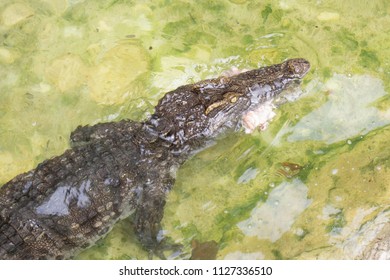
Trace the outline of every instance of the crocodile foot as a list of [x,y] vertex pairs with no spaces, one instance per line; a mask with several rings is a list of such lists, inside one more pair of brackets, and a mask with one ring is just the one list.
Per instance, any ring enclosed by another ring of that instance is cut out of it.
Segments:
[[[171,259],[176,259],[184,254],[183,250],[182,252],[183,246],[183,245],[176,243],[174,243],[164,238],[158,245],[153,248],[148,250],[148,257],[151,261],[152,260],[154,256],[162,260]],[[166,256],[168,253],[168,257]]]

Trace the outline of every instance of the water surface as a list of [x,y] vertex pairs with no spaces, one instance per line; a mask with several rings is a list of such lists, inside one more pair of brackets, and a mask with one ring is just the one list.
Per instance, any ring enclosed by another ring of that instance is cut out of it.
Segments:
[[[91,1],[73,0],[15,1],[2,0],[0,8],[0,184],[34,167],[43,160],[62,153],[68,146],[68,136],[77,126],[127,118],[141,120],[150,115],[157,101],[166,92],[180,85],[215,76],[232,67],[253,68],[280,62],[288,58],[303,57],[311,61],[312,69],[302,84],[304,94],[299,100],[281,106],[266,132],[257,131],[250,135],[239,132],[230,135],[188,161],[179,171],[174,191],[169,195],[163,223],[165,233],[171,240],[184,244],[184,251],[189,255],[193,239],[203,242],[214,240],[219,244],[218,259],[265,259],[359,258],[389,221],[390,165],[390,93],[390,4],[386,0],[363,1],[198,1],[194,4],[187,1]],[[130,221],[124,220],[103,240],[77,258],[110,258],[143,259],[147,257],[132,232]]]

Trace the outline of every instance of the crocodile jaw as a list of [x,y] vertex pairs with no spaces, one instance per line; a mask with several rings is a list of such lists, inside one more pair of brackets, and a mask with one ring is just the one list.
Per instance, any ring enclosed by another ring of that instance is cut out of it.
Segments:
[[258,127],[261,131],[266,130],[269,124],[269,120],[270,122],[276,114],[273,110],[276,108],[272,101],[267,101],[267,102],[260,104],[256,109],[246,112],[242,117],[242,124],[245,130],[245,133],[252,133]]

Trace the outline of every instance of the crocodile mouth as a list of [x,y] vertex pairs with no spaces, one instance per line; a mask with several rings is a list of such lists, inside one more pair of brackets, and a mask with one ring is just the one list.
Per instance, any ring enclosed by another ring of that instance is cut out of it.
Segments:
[[257,129],[263,130],[267,129],[268,125],[269,125],[269,121],[271,121],[276,114],[273,110],[277,107],[273,104],[272,100],[263,103],[258,106],[254,109],[246,112],[243,115],[241,120],[243,128],[245,129],[245,133],[251,133]]
[[299,80],[295,81],[292,81],[290,85],[284,90],[279,94],[273,98],[265,102],[259,104],[254,108],[247,111],[243,113],[241,120],[242,125],[246,133],[250,134],[257,129],[263,131],[267,129],[271,120],[276,116],[275,109],[281,105],[288,102],[293,102],[301,96],[303,92],[300,86],[300,81]]

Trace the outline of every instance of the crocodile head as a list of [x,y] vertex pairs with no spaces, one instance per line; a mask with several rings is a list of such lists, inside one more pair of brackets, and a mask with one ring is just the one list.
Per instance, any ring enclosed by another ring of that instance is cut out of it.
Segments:
[[238,129],[242,124],[242,117],[248,112],[256,109],[262,104],[275,97],[292,84],[304,77],[310,68],[309,62],[301,58],[287,60],[280,64],[270,66],[252,70],[228,77],[223,76],[216,79],[207,80],[197,83],[180,87],[166,94],[159,102],[153,115],[146,123],[150,130],[155,132],[159,137],[175,145],[182,145],[192,140],[206,139],[214,137],[229,128]]

